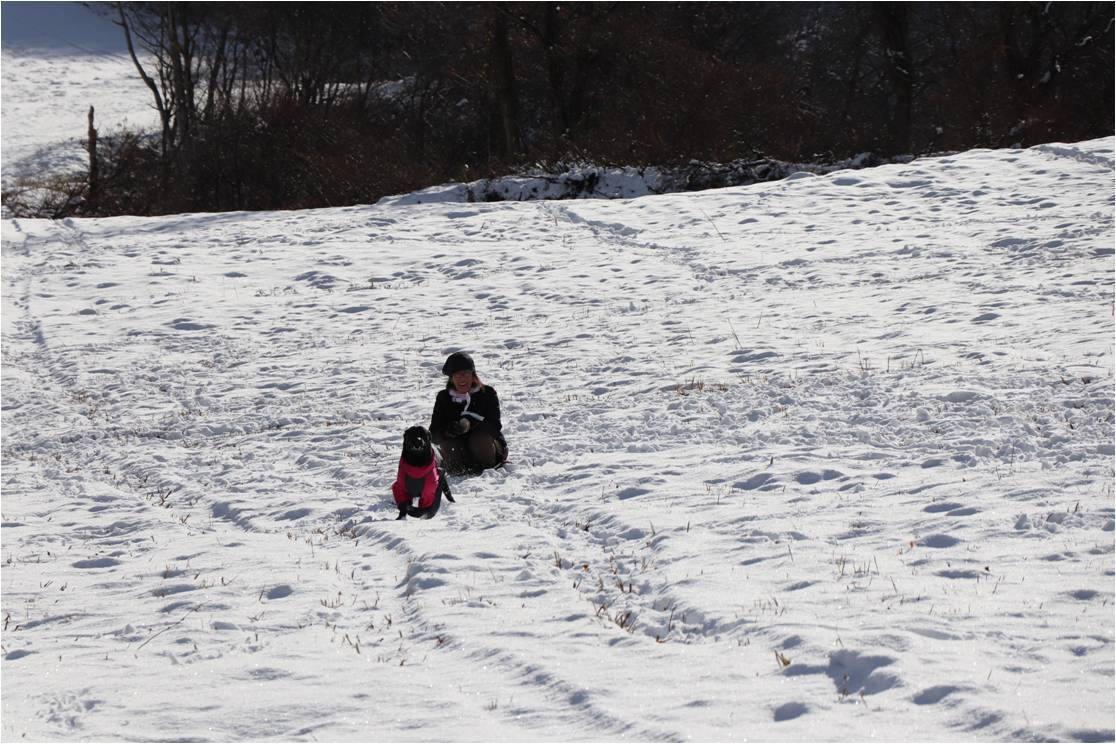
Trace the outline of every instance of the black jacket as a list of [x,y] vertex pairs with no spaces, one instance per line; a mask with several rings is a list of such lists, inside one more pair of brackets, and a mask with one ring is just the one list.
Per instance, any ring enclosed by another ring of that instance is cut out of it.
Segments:
[[[506,441],[503,437],[499,399],[496,390],[489,386],[483,386],[479,391],[471,393],[467,412],[474,415],[468,416],[471,424],[470,430],[485,430],[506,447]],[[444,440],[452,437],[447,430],[449,426],[463,417],[466,412],[466,403],[454,403],[447,388],[437,394],[429,428],[434,440]]]

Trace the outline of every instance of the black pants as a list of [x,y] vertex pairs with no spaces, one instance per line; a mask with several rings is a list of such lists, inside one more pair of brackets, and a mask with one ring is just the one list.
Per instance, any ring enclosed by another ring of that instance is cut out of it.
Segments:
[[499,466],[507,459],[507,447],[490,434],[482,430],[478,430],[459,437],[435,438],[434,443],[438,446],[441,456],[441,464],[449,472],[457,474],[469,472],[476,472]]

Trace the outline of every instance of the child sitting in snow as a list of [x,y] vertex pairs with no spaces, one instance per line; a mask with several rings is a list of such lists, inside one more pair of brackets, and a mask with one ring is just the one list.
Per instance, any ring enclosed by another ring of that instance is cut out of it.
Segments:
[[464,352],[455,352],[448,357],[441,372],[448,377],[446,387],[437,394],[430,424],[430,433],[441,454],[441,462],[450,473],[480,472],[489,468],[499,468],[507,460],[508,446],[502,432],[500,405],[495,388],[482,383],[476,373],[473,359]]

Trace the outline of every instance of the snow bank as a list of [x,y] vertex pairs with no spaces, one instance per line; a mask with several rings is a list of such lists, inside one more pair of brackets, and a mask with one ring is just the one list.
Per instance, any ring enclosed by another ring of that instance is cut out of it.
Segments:
[[693,161],[682,167],[611,167],[588,164],[558,166],[551,172],[536,169],[525,174],[440,185],[402,195],[384,197],[377,202],[383,206],[421,204],[580,199],[589,198],[617,199],[755,184],[810,174],[817,175],[843,170],[877,166],[888,162],[903,163],[912,161],[912,156],[903,156],[887,160],[865,153],[853,158],[834,163],[820,164],[790,163],[771,159],[739,160],[725,164]]

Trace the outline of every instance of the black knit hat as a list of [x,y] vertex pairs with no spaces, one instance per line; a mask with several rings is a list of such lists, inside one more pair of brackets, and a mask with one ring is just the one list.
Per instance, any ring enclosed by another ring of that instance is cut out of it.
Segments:
[[461,371],[468,371],[475,372],[475,366],[471,357],[467,354],[463,352],[455,352],[450,355],[443,366],[442,371],[444,375],[451,376],[455,373]]

